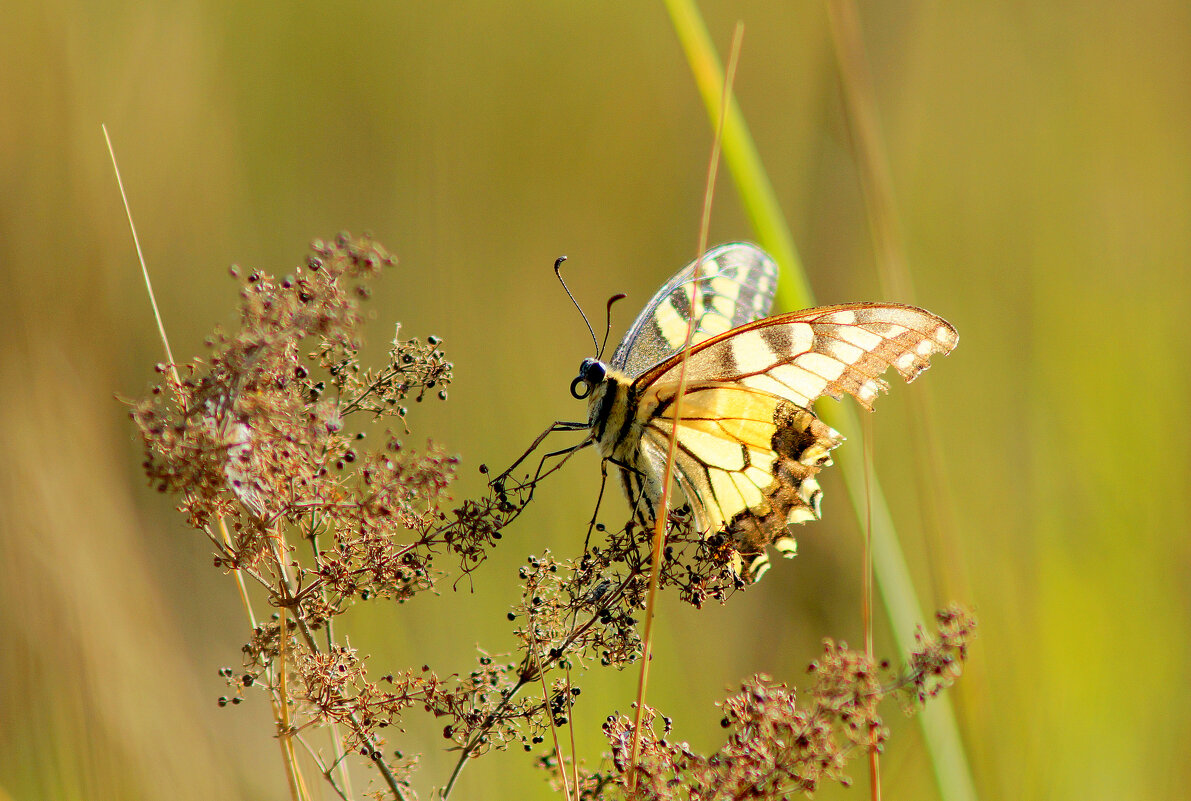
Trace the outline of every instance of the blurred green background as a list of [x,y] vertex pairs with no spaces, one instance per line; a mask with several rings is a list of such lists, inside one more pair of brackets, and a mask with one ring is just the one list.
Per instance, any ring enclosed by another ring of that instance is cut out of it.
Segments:
[[[694,255],[710,132],[696,89],[661,3],[142,3],[17,0],[0,7],[0,262],[6,316],[0,370],[0,799],[287,798],[265,699],[219,710],[220,665],[237,665],[246,627],[230,580],[211,567],[210,550],[140,475],[140,448],[118,396],[143,394],[162,355],[99,127],[110,129],[175,353],[188,359],[214,324],[234,321],[233,262],[282,273],[303,259],[308,240],[344,229],[372,232],[402,260],[372,301],[374,354],[401,320],[403,336],[439,334],[457,367],[449,402],[414,409],[412,443],[431,436],[464,456],[456,498],[480,491],[477,464],[507,465],[549,421],[583,415],[566,388],[591,342],[549,268],[565,252],[572,288],[596,319],[608,294],[625,291],[617,332],[663,280]],[[1191,8],[1185,2],[943,3],[859,4],[916,298],[881,298],[824,6],[817,2],[703,2],[703,13],[722,53],[738,19],[747,26],[735,89],[821,302],[910,299],[952,320],[961,346],[912,387],[897,386],[878,405],[876,463],[928,612],[952,599],[974,605],[981,622],[968,673],[951,694],[982,799],[1178,798],[1191,780],[1188,392],[1191,224]],[[675,719],[677,736],[707,750],[721,738],[714,700],[755,670],[798,684],[824,635],[860,642],[860,536],[838,475],[827,476],[824,520],[800,532],[801,555],[722,608],[662,606],[650,700]],[[517,596],[516,565],[530,553],[576,554],[599,474],[588,452],[552,481],[468,587],[356,615],[350,636],[379,672],[427,663],[441,673],[471,670],[478,645],[496,653],[513,646],[505,611]],[[552,798],[528,757],[517,749],[469,765],[456,798]],[[883,762],[887,798],[937,798],[917,725],[889,707],[894,736]],[[580,753],[598,759],[602,718],[630,706],[635,675],[592,672],[576,712]],[[439,724],[415,716],[390,746],[424,754],[415,786],[425,797],[450,771]],[[944,462],[940,478],[915,461],[906,414],[913,395],[928,396]],[[726,176],[712,218],[711,242],[753,237]],[[925,482],[936,481],[945,500],[943,547],[924,522]],[[882,617],[877,650],[893,655]]]

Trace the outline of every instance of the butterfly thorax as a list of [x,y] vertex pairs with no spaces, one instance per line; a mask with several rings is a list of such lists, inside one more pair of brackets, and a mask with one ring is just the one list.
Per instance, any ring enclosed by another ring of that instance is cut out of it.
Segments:
[[621,487],[632,508],[634,517],[643,527],[652,525],[656,507],[660,501],[663,466],[656,447],[647,453],[641,445],[645,431],[659,404],[657,394],[647,388],[643,391],[640,385],[633,377],[598,360],[589,358],[582,363],[579,374],[572,386],[572,395],[588,400],[588,422],[590,434],[602,456],[619,468]]
[[593,437],[602,456],[624,464],[635,464],[637,445],[640,439],[643,422],[640,418],[638,404],[632,378],[626,374],[608,366],[599,360],[588,358],[581,365],[579,374],[573,386],[573,393],[581,397],[574,389],[581,383],[585,384],[588,403],[588,423]]

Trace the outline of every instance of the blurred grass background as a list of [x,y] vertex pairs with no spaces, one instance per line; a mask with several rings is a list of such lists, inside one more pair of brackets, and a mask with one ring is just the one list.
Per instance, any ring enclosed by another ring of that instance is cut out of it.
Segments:
[[[143,393],[161,354],[98,125],[111,130],[175,353],[186,359],[214,324],[234,321],[233,262],[282,273],[301,260],[311,237],[369,229],[402,260],[377,290],[370,343],[378,353],[399,319],[405,335],[439,334],[458,368],[450,400],[413,409],[411,443],[432,435],[465,458],[458,498],[479,490],[478,463],[503,466],[552,420],[583,415],[565,389],[591,343],[549,268],[565,252],[572,288],[596,318],[608,294],[624,290],[618,332],[665,277],[692,257],[711,131],[662,4],[494,4],[134,3],[47,0],[0,7],[0,273],[7,311],[0,376],[0,799],[286,798],[264,698],[221,710],[219,665],[237,665],[246,628],[230,581],[211,567],[209,549],[141,479],[139,446],[116,396]],[[859,4],[918,302],[953,321],[961,346],[911,388],[896,386],[875,417],[878,469],[925,603],[970,602],[982,620],[969,671],[952,694],[982,799],[1180,797],[1191,778],[1188,480],[1188,369],[1191,346],[1191,9],[1178,2],[943,4]],[[824,8],[820,3],[703,2],[703,13],[722,53],[738,18],[747,26],[735,91],[790,222],[820,303],[881,298]],[[826,478],[825,520],[800,532],[801,554],[723,608],[662,607],[650,697],[697,748],[712,748],[721,736],[713,701],[754,670],[798,684],[823,635],[859,641],[860,538],[837,475]],[[470,670],[478,645],[496,653],[513,646],[504,612],[516,596],[516,565],[531,552],[576,553],[599,473],[588,453],[550,483],[473,583],[401,606],[357,612],[350,637],[380,671],[427,663],[440,672]],[[922,475],[906,427],[911,394],[929,393],[947,470],[943,490],[955,513],[944,560],[924,526]],[[552,797],[522,752],[480,758],[465,771],[457,798]],[[917,728],[890,708],[894,738],[882,765],[888,798],[932,798],[935,792]],[[596,759],[604,715],[630,706],[634,676],[592,673],[576,712],[580,753]],[[418,719],[391,746],[424,754],[417,789],[441,785],[453,763],[435,722]],[[732,190],[722,179],[712,223],[712,242],[752,237]]]

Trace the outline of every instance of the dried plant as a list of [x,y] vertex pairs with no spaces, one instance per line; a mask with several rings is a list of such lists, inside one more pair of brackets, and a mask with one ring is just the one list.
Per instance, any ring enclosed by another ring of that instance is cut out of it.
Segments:
[[[308,262],[283,278],[232,268],[241,285],[239,328],[209,337],[209,354],[184,365],[158,365],[162,381],[130,412],[144,439],[146,474],[159,491],[175,495],[190,525],[207,536],[215,552],[214,565],[238,580],[251,626],[240,667],[220,669],[233,691],[219,703],[239,703],[249,690],[263,690],[271,702],[294,799],[307,797],[294,745],[302,746],[340,797],[352,797],[344,764],[354,754],[380,773],[373,797],[415,798],[409,784],[416,757],[404,757],[385,736],[418,710],[437,717],[460,756],[440,795],[447,797],[467,760],[516,743],[533,752],[567,792],[586,798],[780,798],[793,791],[813,791],[823,780],[844,781],[847,756],[881,747],[887,735],[876,704],[899,687],[912,700],[925,701],[958,676],[974,622],[958,608],[941,613],[938,635],[923,634],[903,676],[882,678],[865,656],[827,641],[805,701],[796,703],[795,691],[760,675],[722,704],[728,742],[707,758],[669,741],[670,727],[644,738],[633,791],[628,791],[630,720],[613,715],[604,727],[612,750],[602,771],[577,770],[573,755],[560,761],[557,728],[569,725],[580,691],[573,679],[595,665],[623,668],[642,654],[637,622],[644,607],[651,558],[648,537],[631,523],[610,531],[592,518],[583,550],[570,559],[531,555],[519,570],[521,597],[508,615],[520,644],[516,657],[499,659],[480,653],[477,668],[441,675],[428,667],[373,670],[363,655],[335,637],[335,620],[358,602],[404,601],[450,577],[472,576],[554,467],[531,475],[507,471],[490,479],[486,496],[455,503],[447,494],[460,463],[439,446],[407,447],[406,402],[446,398],[454,372],[438,338],[394,338],[383,366],[368,370],[357,360],[370,282],[396,263],[380,245],[343,234],[332,242],[315,241]],[[745,586],[731,566],[736,555],[729,537],[701,538],[683,509],[672,514],[658,584],[697,607],[710,600],[722,603]],[[246,584],[258,584],[274,611],[264,622],[255,619]],[[330,731],[334,752],[326,757],[310,738],[315,729]]]
[[[634,719],[617,714],[609,716],[603,727],[612,749],[610,765],[603,770],[580,770],[579,799],[622,798],[638,801],[670,799],[784,799],[797,792],[812,794],[825,780],[850,785],[845,768],[850,757],[883,748],[889,733],[878,711],[879,703],[898,691],[930,686],[932,690],[918,696],[923,701],[954,679],[975,625],[971,615],[955,606],[939,613],[940,628],[937,637],[920,636],[921,648],[912,654],[902,675],[892,675],[887,666],[876,667],[863,652],[848,649],[847,644],[824,640],[822,656],[810,665],[811,686],[802,699],[793,689],[764,675],[755,675],[722,703],[721,726],[729,732],[725,744],[712,755],[697,754],[684,742],[671,742],[673,720],[663,716],[661,733],[657,731],[658,711],[647,707],[642,720],[643,733],[633,786],[628,781]],[[538,761],[560,787],[562,769],[555,753]]]

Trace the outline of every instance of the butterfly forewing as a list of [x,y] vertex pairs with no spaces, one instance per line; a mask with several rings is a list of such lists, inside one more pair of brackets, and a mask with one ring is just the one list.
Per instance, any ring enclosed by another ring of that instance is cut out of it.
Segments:
[[[765,316],[770,311],[777,283],[777,267],[768,255],[751,244],[735,243],[716,247],[674,275],[653,297],[638,317],[612,356],[610,366],[634,377],[677,353],[685,344],[689,320],[694,315],[695,324],[693,342],[697,343]],[[698,282],[693,278],[697,264],[699,268]]]
[[[912,306],[867,303],[818,308],[766,318],[694,345],[687,359],[687,381],[731,382],[780,396],[805,409],[824,394],[840,400],[845,392],[870,410],[878,392],[889,388],[880,376],[892,366],[909,382],[928,366],[932,353],[950,353],[959,338],[954,328],[942,318]],[[682,355],[677,355],[640,376],[636,383],[642,387],[677,380]]]

